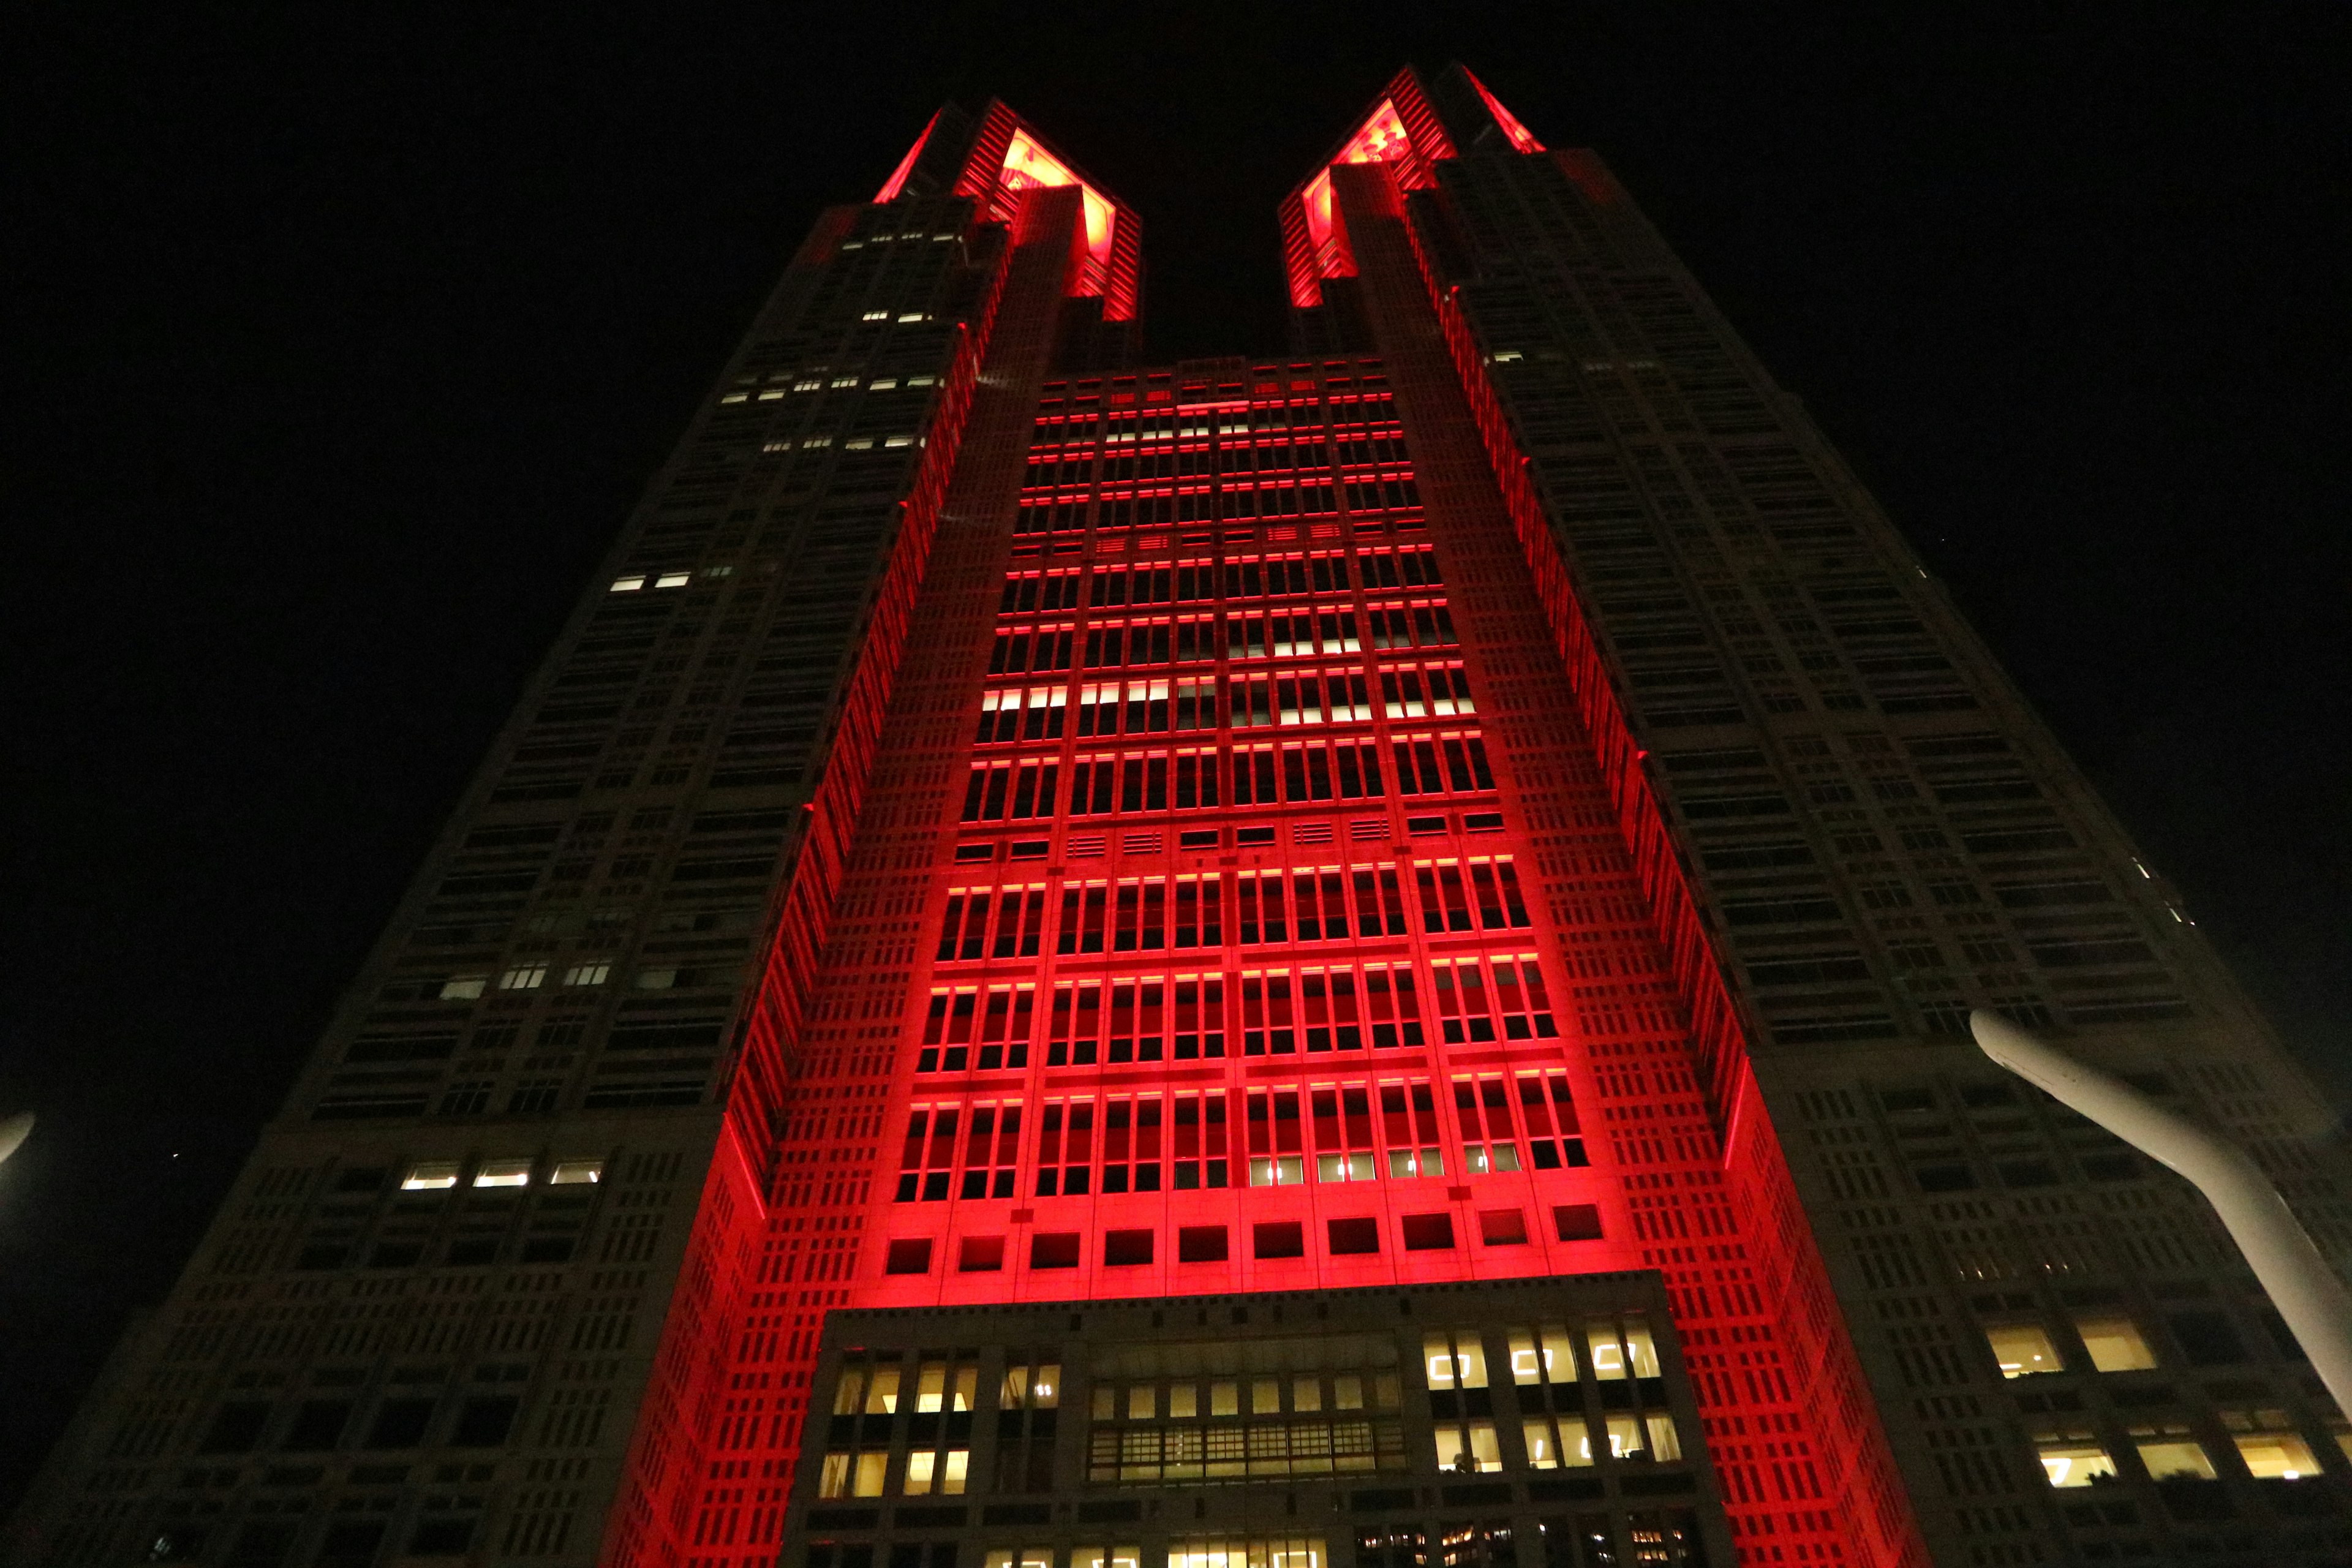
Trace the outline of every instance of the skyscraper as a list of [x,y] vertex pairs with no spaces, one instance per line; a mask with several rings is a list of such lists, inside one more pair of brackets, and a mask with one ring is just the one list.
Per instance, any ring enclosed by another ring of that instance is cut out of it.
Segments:
[[2352,1242],[2342,1165],[2295,1135],[2312,1095],[2157,879],[1797,405],[1757,365],[1595,157],[1549,151],[1461,68],[1398,78],[1280,211],[1297,333],[1287,354],[1137,365],[1140,221],[1007,108],[938,114],[873,201],[825,213],[625,531],[173,1296],[128,1339],[9,1536],[25,1562],[766,1563],[788,1533],[807,1568],[1217,1558],[1583,1564],[1694,1561],[1717,1538],[1749,1563],[1997,1563],[2264,1552],[2324,1562],[2345,1552],[2347,1433],[2194,1194],[1988,1067],[1960,1032],[1969,1007],[1998,1007],[2200,1110],[2251,1144],[2336,1257]]

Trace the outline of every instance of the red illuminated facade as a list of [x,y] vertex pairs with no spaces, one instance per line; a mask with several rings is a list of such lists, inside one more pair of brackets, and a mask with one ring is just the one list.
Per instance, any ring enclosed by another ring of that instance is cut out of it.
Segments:
[[[784,1536],[787,1491],[852,1413],[810,1403],[828,1311],[1200,1299],[1225,1311],[1334,1289],[1654,1272],[1594,1301],[1663,1293],[1722,1516],[1678,1535],[1637,1482],[1538,1477],[1537,1436],[1502,1431],[1493,1481],[1436,1485],[1446,1510],[1607,1496],[1601,1531],[1431,1515],[1453,1563],[1669,1564],[1723,1522],[1743,1564],[1999,1563],[2205,1554],[2228,1519],[2323,1562],[2352,1498],[2352,1440],[2193,1193],[1992,1074],[1959,1037],[1969,1008],[1993,1007],[2201,1107],[2256,1151],[2326,1247],[2352,1247],[2352,1188],[2337,1158],[2281,1132],[2315,1099],[2179,908],[1795,403],[1776,388],[1591,153],[1549,150],[1461,68],[1392,80],[1277,211],[1295,332],[1285,355],[1139,364],[1139,218],[1006,106],[936,114],[873,200],[824,214],[573,616],[172,1297],[133,1332],[0,1549],[11,1561],[371,1567],[396,1559],[767,1568]],[[971,1451],[876,1468],[866,1530],[963,1531]],[[1355,1568],[1425,1563],[1427,1537],[1356,1520]],[[826,1546],[802,1519],[803,1568],[879,1563]],[[1034,1499],[980,1526],[1064,1519]],[[1101,1496],[1078,1519],[1160,1518]]]
[[[1060,288],[1014,268],[987,365],[1003,389],[980,397],[911,618],[925,628],[898,668],[815,976],[772,974],[750,1057],[795,1055],[764,1205],[751,1187],[709,1207],[698,1245],[728,1277],[728,1308],[665,1349],[713,1415],[697,1433],[651,1426],[615,1540],[615,1561],[759,1562],[809,1416],[802,1394],[826,1308],[1141,1297],[1654,1268],[1665,1277],[1736,1535],[1754,1562],[1920,1562],[1917,1539],[1769,1126],[1750,1110],[1727,1148],[1717,1107],[1739,1097],[1737,1028],[1710,971],[1695,998],[1654,911],[1690,905],[1636,869],[1645,804],[1624,785],[1623,720],[1583,702],[1561,659],[1576,622],[1531,569],[1456,367],[1432,332],[1387,355],[1216,361],[1071,378],[1034,354],[1068,294],[1130,310],[1133,219],[994,110],[957,185],[1051,256]],[[1397,316],[1444,321],[1393,212],[1452,148],[1410,73],[1286,205],[1296,301],[1314,305],[1322,277],[1373,274]],[[1019,195],[1034,183],[1084,191],[1048,215]],[[1512,146],[1539,152],[1517,122],[1495,115]]]

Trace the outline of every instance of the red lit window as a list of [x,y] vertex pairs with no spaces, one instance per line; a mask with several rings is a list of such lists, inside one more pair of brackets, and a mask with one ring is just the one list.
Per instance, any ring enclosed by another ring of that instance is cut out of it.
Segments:
[[1173,945],[1178,948],[1219,947],[1223,944],[1222,911],[1222,878],[1213,875],[1181,875],[1175,879]]
[[995,634],[989,670],[991,675],[1062,670],[1070,668],[1076,631],[1071,625],[1000,629]]
[[1465,714],[1475,710],[1464,667],[1458,661],[1438,664],[1394,666],[1384,668],[1381,674],[1381,692],[1386,716],[1393,719]]
[[1065,884],[1055,950],[1058,954],[1105,952],[1108,889],[1104,881],[1072,882]]
[[1297,1049],[1292,976],[1286,971],[1244,973],[1240,982],[1244,1055],[1292,1054]]
[[1089,669],[1165,663],[1171,661],[1173,622],[1165,620],[1090,626],[1086,635],[1084,667]]
[[1220,755],[1215,750],[1180,751],[1175,756],[1173,805],[1180,809],[1216,806],[1220,802]]
[[1358,558],[1365,587],[1369,589],[1434,585],[1442,582],[1433,547],[1426,546],[1370,547],[1358,550]]
[[1233,751],[1233,803],[1237,805],[1276,804],[1279,798],[1276,784],[1276,761],[1275,748],[1270,745],[1237,746]]
[[1401,935],[1407,933],[1408,925],[1400,877],[1394,867],[1358,868],[1351,874],[1355,900],[1357,934],[1361,936]]
[[1075,569],[1016,574],[1008,578],[1002,593],[1000,615],[1075,609],[1078,603],[1079,574]]
[[1442,601],[1417,601],[1371,605],[1368,611],[1372,644],[1376,649],[1457,646],[1459,640],[1448,605]]
[[1375,1180],[1377,1165],[1370,1106],[1371,1089],[1367,1084],[1314,1087],[1309,1095],[1317,1181],[1325,1183]]
[[1291,938],[1286,908],[1287,875],[1280,871],[1259,872],[1250,871],[1238,873],[1236,906],[1239,943],[1245,945],[1287,942]]
[[[977,1105],[919,1105],[907,1114],[906,1142],[898,1155],[898,1188],[894,1195],[902,1204],[942,1204],[958,1186],[967,1199],[1013,1195],[1013,1169],[1021,1145],[1021,1103],[984,1100]],[[957,1168],[962,1171],[962,1183],[956,1183]]]
[[1456,1117],[1462,1140],[1465,1172],[1470,1174],[1517,1172],[1524,1166],[1512,1114],[1509,1088],[1502,1078],[1489,1075],[1478,1078],[1456,1077],[1453,1084]]
[[1212,974],[1202,976],[1179,975],[1172,984],[1172,1055],[1175,1059],[1222,1058],[1226,1054],[1225,982],[1222,975]]
[[1397,737],[1392,742],[1401,795],[1492,790],[1496,786],[1484,740],[1476,733],[1450,732]]
[[1101,1148],[1101,1176],[1097,1190],[1103,1194],[1150,1193],[1161,1190],[1162,1129],[1162,1098],[1155,1093],[1133,1097],[1113,1095],[1104,1100]]
[[982,694],[982,712],[976,741],[982,744],[1010,742],[1018,740],[1059,739],[1064,732],[1067,689],[1061,687],[993,689]]
[[1533,1165],[1538,1169],[1580,1167],[1589,1163],[1565,1074],[1522,1073],[1517,1079],[1517,1092],[1531,1150]]
[[1274,724],[1273,680],[1265,676],[1236,676],[1229,678],[1226,689],[1229,721],[1234,729],[1270,727]]
[[1035,987],[1026,984],[1014,987],[992,987],[989,990],[982,1017],[981,1037],[976,1047],[974,1067],[981,1071],[1026,1068],[1034,1011]]
[[1204,1094],[1180,1093],[1172,1096],[1171,1137],[1173,1186],[1176,1190],[1221,1189],[1228,1185],[1227,1099],[1222,1091]]
[[1113,907],[1112,952],[1160,951],[1167,946],[1167,883],[1160,879],[1121,879],[1115,884]]
[[1380,1131],[1391,1179],[1444,1176],[1443,1144],[1433,1091],[1426,1082],[1389,1082],[1380,1085],[1381,1121]]
[[1530,953],[1513,958],[1437,960],[1431,965],[1443,1035],[1448,1043],[1482,1042],[1498,1038],[1556,1037],[1557,1029],[1537,959]]
[[1045,910],[1045,889],[1042,884],[997,889],[973,889],[951,891],[946,904],[935,960],[941,963],[1036,955],[1040,951]]
[[1306,1168],[1300,1091],[1294,1089],[1254,1089],[1246,1093],[1246,1137],[1248,1159],[1248,1185],[1255,1187],[1303,1184]]
[[925,1023],[922,1046],[917,1061],[919,1072],[969,1070],[971,1048],[977,1015],[978,992],[973,986],[935,991],[930,995]]
[[1095,1145],[1096,1107],[1091,1098],[1068,1100],[1049,1100],[1043,1106],[1039,1120],[1036,1189],[1037,1196],[1084,1195],[1090,1191]]
[[1052,816],[1055,809],[1059,765],[1052,760],[974,764],[971,771],[961,819],[967,822],[1024,819]]

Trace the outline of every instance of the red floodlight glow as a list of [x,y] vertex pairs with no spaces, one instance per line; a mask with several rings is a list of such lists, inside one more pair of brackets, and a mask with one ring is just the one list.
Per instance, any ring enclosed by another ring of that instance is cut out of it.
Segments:
[[1516,150],[1523,153],[1533,153],[1544,151],[1541,143],[1492,93],[1477,78],[1465,68],[1463,75],[1470,81],[1496,123],[1503,131]]
[[899,194],[938,123],[939,112],[935,112],[875,198],[877,205],[890,202]]
[[1082,191],[1086,243],[1092,268],[1105,268],[1108,265],[1116,210],[1112,202],[1084,183],[1076,174],[1043,149],[1024,130],[1015,130],[1009,142],[1001,173],[1002,186],[1010,191],[1076,185]]
[[1412,141],[1391,100],[1383,99],[1332,162],[1349,163],[1393,162],[1412,156]]

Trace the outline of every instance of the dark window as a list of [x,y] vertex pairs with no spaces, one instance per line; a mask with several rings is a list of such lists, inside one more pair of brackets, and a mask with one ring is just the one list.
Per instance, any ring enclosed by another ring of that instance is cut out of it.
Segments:
[[2080,1163],[2086,1176],[2094,1182],[2133,1181],[2141,1174],[2141,1168],[2136,1156],[2126,1151],[2080,1156]]
[[488,1264],[496,1261],[500,1243],[495,1238],[475,1237],[456,1239],[448,1246],[447,1263],[456,1266],[468,1266]]
[[1444,1213],[1403,1216],[1401,1226],[1406,1250],[1448,1250],[1455,1246],[1451,1215]]
[[1154,1232],[1149,1229],[1118,1229],[1105,1233],[1104,1264],[1114,1267],[1147,1265],[1154,1260]]
[[960,1241],[959,1272],[999,1272],[1003,1268],[1005,1248],[1003,1237],[969,1237]]
[[1999,1081],[1962,1085],[1958,1095],[1964,1105],[1972,1108],[2005,1106],[2015,1103],[2015,1094],[2011,1086]]
[[2217,1311],[2195,1311],[2172,1314],[2168,1322],[2189,1363],[2200,1366],[2240,1364],[2247,1359],[2245,1349],[2232,1323],[2224,1314]]
[[1225,1261],[1228,1257],[1227,1229],[1222,1226],[1180,1227],[1178,1260],[1185,1263],[1199,1262]]
[[520,1258],[524,1263],[568,1263],[573,1254],[577,1238],[568,1237],[546,1237],[526,1239]]
[[294,1541],[296,1527],[291,1523],[253,1521],[242,1525],[230,1549],[221,1561],[221,1568],[278,1568],[285,1563]]
[[320,1552],[313,1560],[314,1568],[369,1568],[375,1559],[387,1527],[381,1521],[343,1521],[329,1525]]
[[1974,1190],[1978,1184],[1974,1173],[1968,1164],[1956,1163],[1920,1166],[1915,1169],[1915,1180],[1924,1193],[1941,1193]]
[[315,1244],[302,1247],[298,1256],[295,1268],[305,1270],[320,1270],[338,1268],[342,1266],[349,1255],[350,1247],[336,1244]]
[[427,1519],[419,1522],[409,1542],[408,1552],[410,1555],[457,1555],[465,1553],[470,1542],[475,1521],[469,1519]]
[[1884,1091],[1880,1097],[1883,1108],[1889,1112],[1899,1112],[1934,1110],[1937,1101],[1932,1089],[1914,1088]]
[[505,1444],[519,1411],[520,1399],[513,1396],[478,1396],[466,1399],[449,1440],[452,1446],[472,1447],[495,1447]]
[[341,1193],[361,1192],[373,1192],[381,1189],[388,1173],[384,1167],[355,1167],[343,1171],[337,1179],[335,1190]]
[[2000,1162],[1995,1166],[2003,1186],[2014,1188],[2047,1186],[2056,1184],[2059,1177],[2053,1164],[2045,1159]]
[[1482,1241],[1488,1246],[1526,1245],[1529,1240],[1523,1211],[1516,1208],[1481,1211],[1479,1216]]
[[175,1525],[147,1539],[147,1551],[144,1561],[148,1563],[171,1563],[193,1561],[199,1555],[206,1539],[206,1534],[203,1528]]
[[1327,1226],[1329,1251],[1335,1255],[1377,1254],[1380,1250],[1378,1218],[1370,1217],[1329,1219]]
[[886,1273],[893,1275],[917,1275],[929,1273],[932,1244],[929,1237],[892,1240],[888,1245],[886,1264]]
[[345,1400],[315,1400],[303,1402],[279,1447],[294,1451],[331,1449],[337,1446],[353,1408],[352,1402]]
[[268,1404],[258,1402],[237,1402],[226,1405],[219,1410],[197,1450],[202,1453],[239,1453],[251,1451],[257,1445],[269,1409]]
[[1080,1258],[1080,1237],[1078,1233],[1037,1233],[1033,1236],[1031,1268],[1039,1269],[1077,1268]]
[[364,1447],[374,1448],[415,1447],[420,1445],[436,1402],[429,1398],[386,1399],[379,1407]]
[[413,1267],[420,1261],[423,1254],[423,1243],[381,1243],[373,1249],[368,1265],[371,1268],[394,1268]]
[[1601,1239],[1603,1233],[1601,1215],[1596,1204],[1556,1205],[1553,1211],[1558,1238],[1563,1241]]
[[1253,1249],[1255,1258],[1261,1259],[1301,1258],[1305,1253],[1303,1224],[1297,1222],[1268,1222],[1253,1226]]

